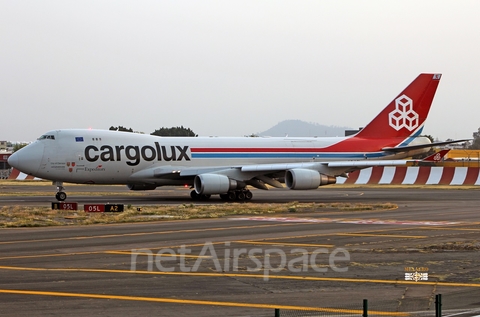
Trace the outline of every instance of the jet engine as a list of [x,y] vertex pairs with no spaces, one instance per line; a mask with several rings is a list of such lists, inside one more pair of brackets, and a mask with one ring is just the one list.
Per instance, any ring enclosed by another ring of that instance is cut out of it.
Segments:
[[228,192],[238,187],[237,181],[231,179],[226,176],[222,175],[214,174],[200,174],[195,177],[194,182],[194,186],[196,193],[200,195],[219,194],[223,194]]
[[158,187],[156,185],[150,184],[129,184],[128,183],[127,188],[134,191],[145,190],[154,190]]
[[304,169],[292,169],[286,171],[285,176],[285,180],[286,186],[290,189],[296,190],[300,190],[315,189],[322,185],[335,184],[336,182],[336,178],[331,176],[324,175],[314,170]]

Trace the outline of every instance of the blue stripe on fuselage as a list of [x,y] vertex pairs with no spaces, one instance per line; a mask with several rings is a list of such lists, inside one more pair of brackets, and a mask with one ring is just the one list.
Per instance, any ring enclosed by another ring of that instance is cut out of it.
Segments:
[[423,125],[418,131],[408,138],[403,142],[399,145],[398,146],[398,147],[407,146],[416,138],[421,134],[423,130]]

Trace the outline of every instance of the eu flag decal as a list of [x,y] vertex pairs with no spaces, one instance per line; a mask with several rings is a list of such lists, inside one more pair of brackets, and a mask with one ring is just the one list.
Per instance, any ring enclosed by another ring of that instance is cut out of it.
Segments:
[[83,137],[75,137],[75,141],[78,142],[83,142],[84,141]]

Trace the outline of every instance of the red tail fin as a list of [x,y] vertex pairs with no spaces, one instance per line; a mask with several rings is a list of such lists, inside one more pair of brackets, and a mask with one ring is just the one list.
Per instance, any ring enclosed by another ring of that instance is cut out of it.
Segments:
[[421,74],[406,88],[379,114],[366,126],[358,133],[354,136],[360,138],[394,138],[405,139],[411,136],[416,136],[420,135],[427,117],[438,85],[442,74]]
[[437,162],[441,161],[450,150],[451,149],[445,149],[431,155],[427,157],[422,160],[424,162]]

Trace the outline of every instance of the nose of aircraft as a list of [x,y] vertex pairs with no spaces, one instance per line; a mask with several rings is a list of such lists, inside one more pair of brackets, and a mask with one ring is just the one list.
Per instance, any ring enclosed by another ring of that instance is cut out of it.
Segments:
[[19,150],[11,155],[8,159],[8,164],[24,173],[29,174],[36,175],[41,163],[43,156],[43,152],[44,148],[43,144],[35,143],[27,146]]
[[19,160],[18,161],[18,156],[17,152],[13,154],[8,158],[8,164],[13,167],[17,168]]

